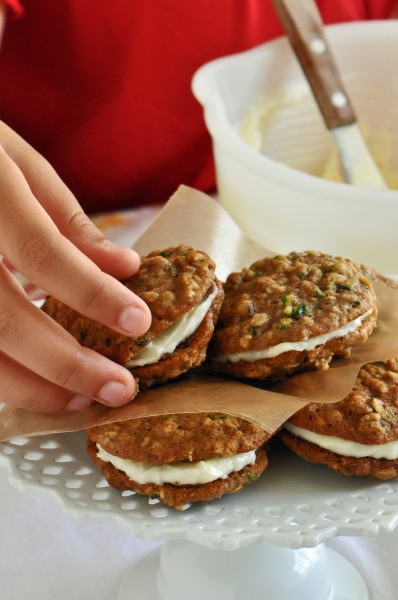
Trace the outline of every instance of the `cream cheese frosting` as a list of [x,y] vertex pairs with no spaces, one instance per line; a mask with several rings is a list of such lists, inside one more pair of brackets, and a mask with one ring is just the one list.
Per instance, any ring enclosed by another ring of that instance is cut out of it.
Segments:
[[355,331],[368,316],[372,313],[372,308],[365,313],[352,321],[337,329],[305,340],[290,342],[283,342],[269,348],[253,351],[249,351],[219,356],[213,359],[217,362],[229,362],[236,363],[242,360],[243,361],[251,363],[264,359],[272,358],[289,351],[304,351],[313,350],[316,346],[325,344],[332,339],[345,336]]
[[163,354],[172,353],[180,343],[184,341],[193,334],[202,322],[212,303],[217,293],[217,289],[215,285],[212,293],[201,302],[190,310],[172,325],[155,338],[132,359],[123,365],[128,368],[157,363]]
[[325,449],[340,455],[361,458],[366,457],[371,458],[393,460],[398,459],[398,441],[393,441],[377,445],[367,445],[347,440],[334,436],[319,434],[286,422],[284,426],[290,432],[294,435]]
[[102,461],[111,463],[115,467],[127,475],[129,479],[140,484],[154,484],[161,485],[165,483],[176,485],[196,485],[208,483],[220,479],[226,479],[230,474],[256,462],[256,450],[231,456],[217,458],[191,462],[187,461],[181,461],[165,464],[159,464],[133,461],[115,456],[109,453],[97,443],[97,455]]

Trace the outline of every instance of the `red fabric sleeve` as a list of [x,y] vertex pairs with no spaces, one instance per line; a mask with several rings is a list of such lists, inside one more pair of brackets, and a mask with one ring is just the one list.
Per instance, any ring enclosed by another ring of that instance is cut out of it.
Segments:
[[371,0],[367,0],[368,12],[370,19],[384,19],[387,17],[396,17],[398,8],[398,0],[378,0],[378,2],[372,2]]
[[[394,11],[398,6],[398,0],[346,0],[342,2],[330,2],[330,0],[316,0],[321,13],[324,23],[329,24],[342,21],[352,21],[372,19],[386,19],[394,15]],[[342,19],[342,11],[344,11],[344,15]]]
[[[192,76],[199,67],[212,59],[249,49],[283,34],[271,0],[197,0],[193,2],[170,0],[155,2],[117,0],[109,11],[109,3],[96,0],[28,0],[6,0],[11,12],[24,10],[24,18],[10,20],[5,30],[0,56],[0,117],[46,157],[87,211],[95,212],[165,201],[181,183],[209,192],[215,184],[211,139],[205,125],[202,108],[191,92]],[[326,24],[389,17],[398,0],[316,0]]]
[[21,0],[2,0],[5,5],[7,6],[11,13],[13,17],[21,17],[24,13],[24,9],[20,1]]

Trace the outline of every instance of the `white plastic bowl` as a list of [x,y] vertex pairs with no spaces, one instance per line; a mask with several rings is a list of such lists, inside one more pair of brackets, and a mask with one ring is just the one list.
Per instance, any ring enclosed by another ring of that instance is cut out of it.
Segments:
[[[377,268],[385,273],[398,273],[398,190],[369,190],[327,180],[303,171],[326,157],[330,149],[331,135],[325,128],[307,87],[308,100],[289,111],[282,110],[275,118],[280,120],[271,131],[265,132],[262,152],[253,148],[239,136],[238,125],[260,97],[275,99],[292,86],[307,86],[301,70],[287,40],[282,38],[242,53],[225,57],[206,64],[195,73],[192,84],[194,94],[204,108],[205,121],[213,142],[218,190],[221,203],[248,236],[277,253],[313,249],[345,256]],[[361,128],[368,133],[368,143],[376,159],[382,162],[389,174],[398,174],[398,74],[395,58],[398,54],[398,21],[371,21],[327,26],[327,34],[358,116]]]

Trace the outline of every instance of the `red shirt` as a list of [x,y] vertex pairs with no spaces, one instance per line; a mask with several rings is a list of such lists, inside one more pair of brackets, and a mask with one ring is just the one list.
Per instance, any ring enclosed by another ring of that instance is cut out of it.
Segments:
[[[244,50],[280,35],[282,31],[270,0],[116,0],[112,3],[93,0],[25,0],[20,18],[8,19],[0,56],[0,118],[16,130],[48,159],[87,211],[123,208],[153,202],[163,202],[182,183],[207,191],[215,186],[210,138],[204,124],[201,107],[191,93],[191,77],[199,66],[216,57]],[[396,4],[396,0],[320,0],[319,4],[325,23],[388,17]],[[12,11],[21,12],[19,0],[7,0]]]

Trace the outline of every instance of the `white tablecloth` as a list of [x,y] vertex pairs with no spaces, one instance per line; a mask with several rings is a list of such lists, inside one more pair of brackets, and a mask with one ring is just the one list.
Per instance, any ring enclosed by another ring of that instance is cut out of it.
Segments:
[[[6,600],[112,600],[116,598],[121,579],[132,562],[157,546],[162,542],[150,542],[138,539],[118,525],[86,521],[79,521],[66,514],[53,496],[30,492],[21,493],[9,484],[7,468],[0,465],[0,598]],[[373,538],[357,537],[338,538],[327,543],[352,562],[362,574],[369,587],[371,600],[397,600],[398,570],[396,566],[396,555],[398,548],[398,531]],[[130,245],[146,227],[157,213],[157,209],[145,209],[128,213],[100,216],[95,219],[99,227],[113,240],[125,245]]]
[[[117,598],[117,592],[123,575],[133,561],[159,544],[138,539],[118,525],[76,520],[65,513],[56,500],[49,496],[31,492],[20,493],[8,483],[8,469],[0,465],[0,597],[5,600],[112,600]],[[398,531],[371,538],[337,538],[328,544],[351,561],[363,575],[369,587],[371,600],[397,600],[398,570],[396,566],[396,558],[398,547]]]

